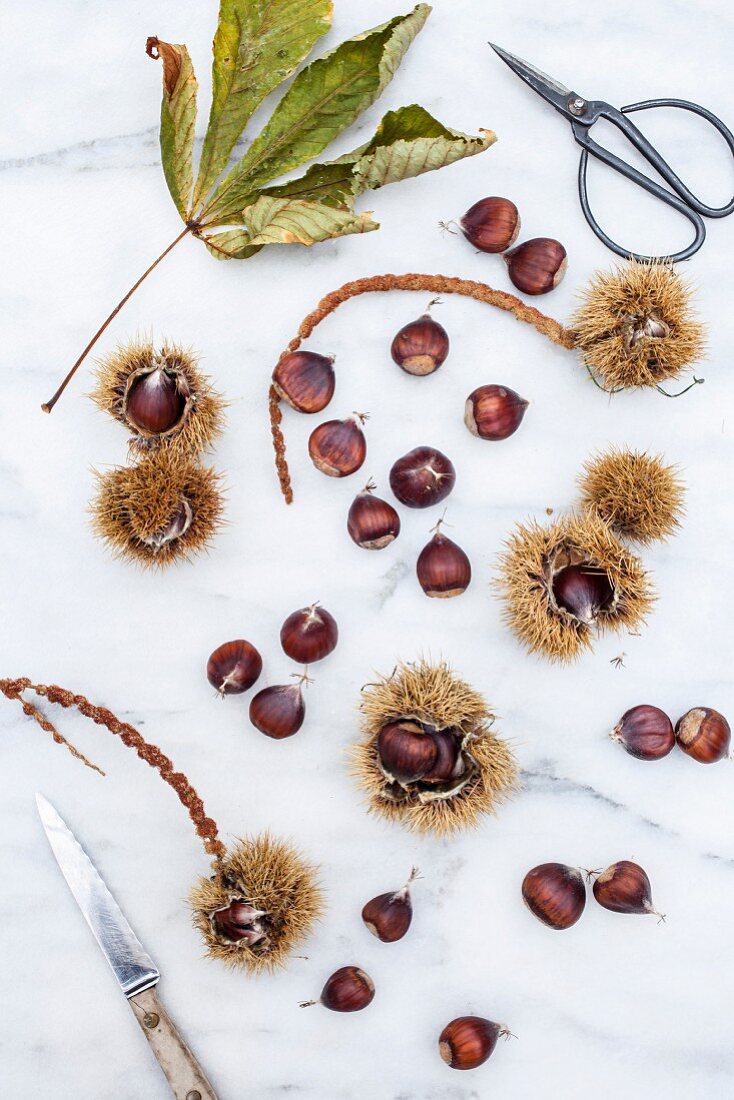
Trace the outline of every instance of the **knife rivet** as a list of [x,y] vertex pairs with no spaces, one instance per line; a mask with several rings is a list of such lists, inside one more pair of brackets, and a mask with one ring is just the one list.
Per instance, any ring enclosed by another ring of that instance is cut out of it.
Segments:
[[186,1094],[185,1100],[202,1100],[201,1093],[197,1090],[192,1090]]
[[144,1026],[149,1029],[153,1029],[157,1027],[160,1021],[159,1016],[155,1013],[146,1013],[143,1019]]

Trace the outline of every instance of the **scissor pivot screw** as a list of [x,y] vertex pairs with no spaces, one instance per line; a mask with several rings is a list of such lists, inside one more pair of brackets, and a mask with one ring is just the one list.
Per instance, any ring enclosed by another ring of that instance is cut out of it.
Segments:
[[575,95],[569,96],[568,104],[568,108],[571,113],[578,116],[583,115],[585,112],[587,105],[586,101],[582,98]]

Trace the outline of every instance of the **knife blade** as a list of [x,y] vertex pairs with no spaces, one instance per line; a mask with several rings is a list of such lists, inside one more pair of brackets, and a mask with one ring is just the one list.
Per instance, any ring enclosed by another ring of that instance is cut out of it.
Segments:
[[217,1100],[216,1095],[198,1063],[168,1016],[155,991],[160,978],[160,972],[136,936],[105,883],[75,836],[49,801],[38,792],[36,798],[39,815],[54,856],[68,885],[151,1046],[177,1100]]

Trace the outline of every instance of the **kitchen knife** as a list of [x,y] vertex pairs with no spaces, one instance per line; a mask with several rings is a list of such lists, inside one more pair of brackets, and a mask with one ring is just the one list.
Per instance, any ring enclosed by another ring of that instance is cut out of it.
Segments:
[[58,864],[82,912],[111,968],[167,1079],[176,1100],[217,1100],[215,1092],[195,1058],[171,1021],[157,995],[155,988],[160,978],[159,971],[136,937],[101,877],[73,834],[52,805],[40,793],[36,797],[40,818]]

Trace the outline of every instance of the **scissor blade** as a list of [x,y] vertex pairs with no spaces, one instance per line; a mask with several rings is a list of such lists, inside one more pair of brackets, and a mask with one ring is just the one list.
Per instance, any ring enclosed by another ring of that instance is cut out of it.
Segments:
[[36,797],[39,814],[54,855],[65,878],[84,916],[126,996],[130,997],[157,984],[161,974],[136,937],[101,877],[71,831],[48,800],[37,792]]
[[530,64],[496,45],[490,42],[489,44],[494,51],[513,71],[518,76],[561,113],[570,119],[575,118],[568,108],[568,100],[574,93],[569,89]]

